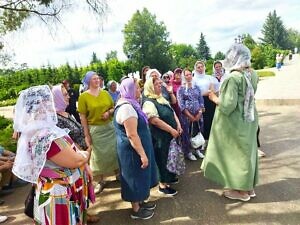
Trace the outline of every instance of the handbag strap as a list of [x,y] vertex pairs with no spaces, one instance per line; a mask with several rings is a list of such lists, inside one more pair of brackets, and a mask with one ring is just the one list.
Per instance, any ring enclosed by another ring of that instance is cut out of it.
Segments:
[[[193,132],[194,128],[193,130],[194,126],[194,122],[191,122],[190,136],[192,136]],[[200,129],[199,121],[197,121],[199,132],[201,132],[201,127]]]

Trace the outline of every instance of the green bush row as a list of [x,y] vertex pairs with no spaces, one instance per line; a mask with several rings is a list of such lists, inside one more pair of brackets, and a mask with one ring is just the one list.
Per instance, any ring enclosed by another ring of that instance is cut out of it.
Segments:
[[4,147],[4,148],[13,152],[15,152],[17,148],[17,143],[13,138],[12,140],[13,129],[12,120],[6,119],[5,117],[1,116],[0,117],[0,145]]

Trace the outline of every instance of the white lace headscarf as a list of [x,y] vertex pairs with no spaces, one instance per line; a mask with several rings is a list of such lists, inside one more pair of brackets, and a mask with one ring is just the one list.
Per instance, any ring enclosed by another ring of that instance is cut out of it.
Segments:
[[251,82],[251,76],[252,74],[250,69],[249,69],[251,65],[251,53],[250,51],[245,45],[241,44],[233,44],[227,52],[223,63],[224,67],[229,69],[230,71],[235,70],[241,71],[243,74],[247,84],[244,103],[244,119],[249,122],[255,121],[254,120],[254,89]]
[[40,86],[34,86],[22,91],[21,92],[15,107],[14,124],[14,130],[22,133],[18,141],[17,153],[12,171],[15,175],[24,180],[33,183],[37,183],[38,177],[46,162],[46,155],[50,147],[53,140],[68,135],[63,129],[57,127],[57,118],[52,93],[48,85],[44,85]]

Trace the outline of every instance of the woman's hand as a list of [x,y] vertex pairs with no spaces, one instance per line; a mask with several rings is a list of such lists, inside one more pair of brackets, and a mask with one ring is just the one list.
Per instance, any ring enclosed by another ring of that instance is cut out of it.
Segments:
[[173,138],[177,138],[179,136],[179,132],[175,129],[172,128],[171,132],[170,132]]
[[180,136],[182,134],[183,130],[180,124],[177,124],[177,130]]
[[173,93],[173,86],[169,85],[167,86],[166,87],[166,88],[170,95],[171,94]]
[[148,162],[149,164],[148,159],[146,155],[143,155],[139,158],[141,158],[141,162],[142,162],[141,168],[144,169],[148,167]]
[[92,140],[90,134],[86,135],[85,136],[85,140],[86,144],[88,147],[89,148],[90,148],[92,144]]
[[101,117],[103,120],[108,120],[110,116],[110,115],[109,111],[107,111],[103,113]]
[[202,113],[202,111],[200,111],[196,114],[195,118],[195,122],[198,122],[200,120]]
[[208,98],[213,102],[216,104],[218,104],[218,98],[216,94],[212,91],[209,91]]
[[93,176],[92,171],[89,165],[87,164],[85,164],[85,168],[88,176],[88,181],[89,183],[93,181]]

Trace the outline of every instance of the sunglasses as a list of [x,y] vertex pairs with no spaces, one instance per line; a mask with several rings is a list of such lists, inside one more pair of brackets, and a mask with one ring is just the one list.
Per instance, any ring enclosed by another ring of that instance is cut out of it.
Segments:
[[169,76],[165,76],[161,78],[165,80],[166,79],[170,79],[170,77]]

